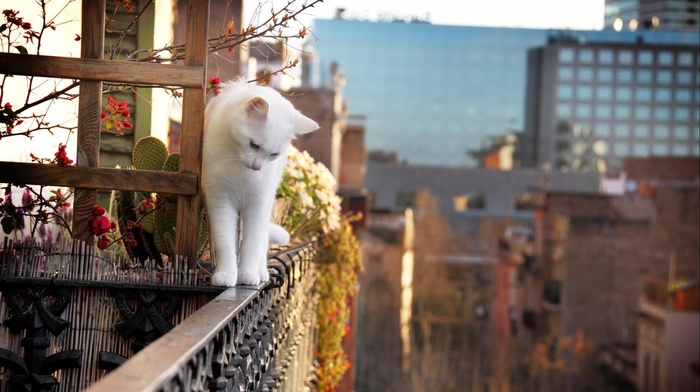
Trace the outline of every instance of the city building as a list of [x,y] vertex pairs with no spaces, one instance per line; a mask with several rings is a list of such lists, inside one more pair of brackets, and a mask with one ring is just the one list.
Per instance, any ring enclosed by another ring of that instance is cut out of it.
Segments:
[[399,212],[414,205],[415,197],[420,190],[427,190],[435,197],[439,212],[448,222],[453,231],[470,240],[474,248],[479,249],[488,248],[495,244],[496,237],[484,234],[481,230],[483,224],[489,225],[495,221],[508,221],[525,225],[532,224],[534,211],[533,200],[540,183],[546,182],[549,189],[587,194],[597,194],[599,187],[599,176],[593,173],[553,173],[549,175],[539,170],[529,169],[505,171],[483,168],[464,168],[404,165],[379,162],[369,160],[365,185],[369,193],[373,210]]
[[[625,162],[625,193],[586,195],[548,191],[544,196],[543,213],[536,215],[534,227],[534,257],[530,267],[532,284],[524,296],[535,295],[540,300],[525,302],[522,321],[526,325],[533,325],[543,333],[557,337],[567,336],[580,331],[592,342],[597,350],[602,349],[610,357],[604,361],[613,370],[635,383],[635,367],[644,366],[637,361],[639,333],[650,330],[639,327],[639,298],[643,295],[648,276],[668,281],[697,279],[700,267],[699,232],[700,169],[697,158],[628,158]],[[687,377],[693,379],[691,370],[686,363]],[[698,328],[688,330],[697,336]]]
[[563,32],[541,29],[523,29],[432,25],[424,22],[375,22],[337,18],[315,20],[313,26],[314,36],[304,49],[309,52],[304,69],[310,72],[303,78],[312,86],[329,86],[332,82],[330,64],[339,63],[347,80],[345,91],[350,116],[366,116],[366,140],[369,150],[396,154],[398,160],[413,165],[448,166],[458,167],[477,166],[477,160],[469,151],[479,151],[486,142],[498,136],[521,133],[525,128],[528,49],[546,45],[548,39],[565,34],[583,42],[616,42],[636,43],[639,39],[649,45],[699,45],[700,39],[696,33],[669,31],[571,31]]
[[548,161],[556,172],[618,172],[625,157],[673,156],[678,157],[700,157],[700,75],[697,71],[700,60],[700,51],[697,45],[660,45],[647,43],[641,36],[636,43],[583,41],[573,37],[563,36],[529,52],[526,123],[521,149],[523,166],[536,166]]
[[700,285],[697,279],[683,282],[668,282],[658,279],[646,279],[644,291],[639,300],[639,314],[636,357],[636,373],[633,379],[636,383],[638,391],[695,391],[693,365],[700,361],[700,353],[697,348],[700,344],[698,332],[700,328],[700,302],[698,297]]
[[631,30],[648,29],[698,31],[700,27],[700,5],[697,0],[605,0],[605,27],[618,30],[627,29]]

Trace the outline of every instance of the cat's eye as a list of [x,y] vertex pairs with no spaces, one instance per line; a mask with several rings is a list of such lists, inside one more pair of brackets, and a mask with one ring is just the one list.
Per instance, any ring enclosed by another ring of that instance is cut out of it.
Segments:
[[260,145],[257,144],[252,141],[250,141],[250,147],[255,150],[256,150],[256,151],[260,149]]
[[279,155],[279,153],[274,153],[269,155],[271,156],[269,157],[273,158],[273,159],[278,157]]

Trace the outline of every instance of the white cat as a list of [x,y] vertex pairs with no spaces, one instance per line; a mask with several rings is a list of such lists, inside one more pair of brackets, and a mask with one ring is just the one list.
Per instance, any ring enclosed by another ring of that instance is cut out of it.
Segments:
[[[286,164],[287,149],[290,141],[295,135],[312,132],[319,128],[317,123],[298,112],[287,99],[271,88],[239,82],[222,84],[221,93],[210,101],[205,111],[205,128],[203,148],[203,172],[202,187],[207,205],[212,259],[216,265],[211,284],[219,286],[256,285],[269,279],[267,267],[267,252],[269,243],[286,244],[289,240],[289,234],[282,228],[270,223],[276,192]],[[239,242],[238,222],[240,216],[240,253],[238,249]]]

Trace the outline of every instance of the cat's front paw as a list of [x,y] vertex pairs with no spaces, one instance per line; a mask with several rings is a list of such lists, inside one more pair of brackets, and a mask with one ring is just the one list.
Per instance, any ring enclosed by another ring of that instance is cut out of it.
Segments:
[[237,281],[237,277],[235,273],[231,273],[222,271],[218,271],[213,274],[212,279],[212,286],[222,286],[231,287],[236,285]]
[[237,284],[251,286],[255,286],[259,285],[261,281],[261,277],[257,271],[239,271],[239,274]]
[[266,264],[259,270],[260,280],[261,282],[265,282],[269,280],[270,278],[269,269],[268,271],[267,266]]

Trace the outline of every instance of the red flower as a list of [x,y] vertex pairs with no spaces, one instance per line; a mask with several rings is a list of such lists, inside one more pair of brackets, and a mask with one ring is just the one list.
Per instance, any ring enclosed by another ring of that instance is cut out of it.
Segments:
[[219,77],[210,77],[208,80],[207,93],[211,92],[215,95],[218,95],[220,92],[220,87],[221,81]]
[[106,216],[100,216],[92,219],[92,230],[93,234],[99,236],[109,232],[111,226],[111,222],[109,220]]
[[73,164],[73,161],[69,158],[67,156],[66,149],[66,145],[60,144],[59,145],[58,150],[55,154],[55,158],[53,162],[54,163],[58,164],[60,166],[69,166]]
[[94,216],[103,216],[106,211],[104,207],[97,205],[95,205],[92,212]]
[[110,244],[110,242],[109,238],[105,235],[104,235],[100,237],[99,238],[97,242],[97,247],[102,250],[106,249]]
[[130,111],[128,107],[128,103],[125,101],[119,102],[111,96],[107,98],[107,103],[100,115],[100,121],[105,124],[100,128],[103,130],[112,132],[116,134],[121,134],[121,130],[124,128],[128,129],[133,128],[133,125],[123,117],[130,117]]

